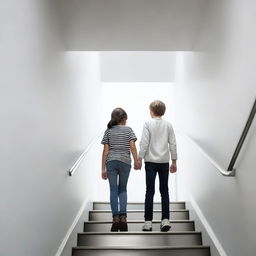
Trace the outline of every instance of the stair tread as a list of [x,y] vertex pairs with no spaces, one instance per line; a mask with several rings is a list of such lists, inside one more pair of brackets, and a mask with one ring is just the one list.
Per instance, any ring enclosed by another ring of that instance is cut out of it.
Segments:
[[207,245],[191,245],[187,246],[185,245],[183,246],[150,246],[145,247],[141,246],[140,247],[136,246],[135,247],[129,246],[81,246],[73,247],[73,249],[77,249],[94,250],[121,250],[157,250],[176,249],[200,249],[202,248],[207,249],[211,247]]
[[[108,224],[113,222],[110,220],[108,221],[84,221],[84,223],[89,224],[105,224],[107,223]],[[186,220],[170,220],[170,223],[192,223],[195,221],[193,220],[188,220],[184,219]],[[144,223],[144,220],[127,220],[128,225],[130,223]],[[152,223],[161,223],[161,220],[153,220]]]
[[[187,202],[184,201],[173,201],[169,203],[172,204],[177,204],[175,203],[183,204]],[[96,202],[92,202],[94,203],[109,204],[111,203],[107,201],[94,201]],[[129,202],[126,204],[144,204],[144,202]],[[161,202],[154,202],[154,204],[161,204]]]
[[[186,209],[172,209],[174,210],[170,210],[170,212],[187,212],[190,210]],[[111,210],[90,210],[89,212],[112,212]],[[127,210],[127,212],[138,212],[142,213],[140,212],[144,213],[144,210]],[[160,210],[153,210],[153,212],[163,212]]]
[[164,235],[187,234],[201,234],[201,231],[170,231],[166,232],[156,231],[152,231],[148,232],[144,231],[133,231],[129,232],[81,232],[77,234],[82,235]]

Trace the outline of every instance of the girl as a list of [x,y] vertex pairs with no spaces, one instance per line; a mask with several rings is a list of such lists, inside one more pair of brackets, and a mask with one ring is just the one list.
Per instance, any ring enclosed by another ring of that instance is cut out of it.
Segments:
[[137,152],[135,142],[137,139],[134,132],[130,127],[126,126],[127,116],[126,112],[121,108],[115,108],[112,112],[110,121],[108,125],[101,143],[104,145],[102,157],[102,179],[109,179],[110,191],[110,201],[113,219],[111,230],[111,232],[124,231],[128,231],[127,220],[126,222],[127,212],[127,184],[131,166],[131,162],[130,151],[131,151],[134,159],[135,169],[137,169],[139,165],[137,157]]

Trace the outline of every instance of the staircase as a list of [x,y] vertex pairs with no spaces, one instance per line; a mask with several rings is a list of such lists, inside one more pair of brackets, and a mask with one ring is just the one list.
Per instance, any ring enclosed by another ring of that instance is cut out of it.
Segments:
[[210,256],[210,246],[202,246],[202,236],[201,232],[196,232],[194,221],[189,220],[189,212],[186,208],[185,202],[174,202],[170,203],[171,229],[169,232],[160,232],[161,203],[154,203],[154,211],[153,232],[142,232],[141,230],[144,219],[144,203],[128,203],[128,211],[127,216],[129,232],[110,232],[112,221],[112,217],[109,203],[105,202],[93,202],[93,210],[89,212],[89,221],[84,222],[84,232],[78,234],[77,246],[72,249],[72,256],[111,256],[121,255],[124,256],[135,256],[144,255],[151,256],[155,255],[164,256]]

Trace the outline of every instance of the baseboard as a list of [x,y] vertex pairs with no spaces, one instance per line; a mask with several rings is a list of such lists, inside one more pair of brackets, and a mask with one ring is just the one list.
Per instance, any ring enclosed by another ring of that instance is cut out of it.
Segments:
[[72,247],[76,246],[77,233],[82,232],[83,230],[83,222],[88,219],[88,214],[90,209],[91,211],[92,207],[92,203],[89,199],[85,199],[76,216],[70,227],[67,232],[55,255],[56,256],[71,256],[72,251]]
[[211,256],[227,256],[227,255],[224,249],[213,230],[207,220],[196,201],[195,200],[192,195],[188,192],[187,194],[189,198],[189,201],[185,203],[190,212],[190,218],[194,220],[195,220],[196,230],[198,230],[202,231],[202,233],[203,241],[204,245],[210,245],[211,249]]

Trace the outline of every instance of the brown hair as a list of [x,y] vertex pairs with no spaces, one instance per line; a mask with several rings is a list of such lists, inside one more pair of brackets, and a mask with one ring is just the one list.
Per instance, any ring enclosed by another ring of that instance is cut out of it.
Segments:
[[123,121],[126,121],[128,117],[126,112],[121,108],[116,108],[112,111],[111,115],[111,119],[108,124],[107,126],[109,130],[110,129],[112,128],[112,127],[117,125]]
[[163,116],[165,112],[166,108],[165,104],[161,101],[160,100],[156,100],[152,102],[149,107],[151,111],[152,111],[154,115],[159,116]]

